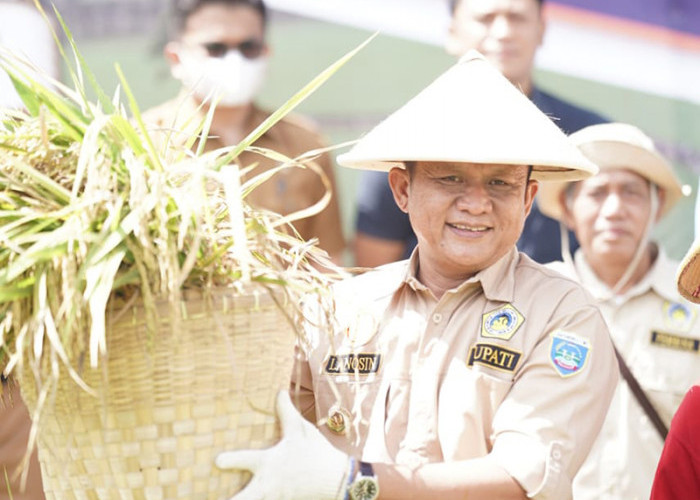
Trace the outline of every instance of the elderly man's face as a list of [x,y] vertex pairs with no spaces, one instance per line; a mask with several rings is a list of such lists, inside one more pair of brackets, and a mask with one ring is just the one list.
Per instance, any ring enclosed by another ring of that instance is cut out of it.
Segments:
[[536,0],[461,0],[453,14],[447,43],[447,50],[455,55],[460,56],[472,48],[478,50],[512,82],[528,92],[533,69],[536,50],[543,40],[545,24],[540,11],[540,6]]
[[537,189],[537,181],[528,181],[528,166],[433,162],[417,162],[411,175],[404,169],[393,169],[388,176],[398,206],[409,214],[412,226],[418,238],[421,271],[428,267],[431,272],[456,281],[465,279],[494,263],[514,246],[520,235],[525,219],[529,212]]
[[[606,169],[596,175],[574,185],[568,197],[564,200],[564,220],[574,231],[586,258],[591,263],[602,263],[606,265],[626,266],[632,259],[641,242],[646,227],[651,216],[650,183],[643,177],[629,170],[623,169]],[[661,202],[663,199],[663,192],[659,192]]]

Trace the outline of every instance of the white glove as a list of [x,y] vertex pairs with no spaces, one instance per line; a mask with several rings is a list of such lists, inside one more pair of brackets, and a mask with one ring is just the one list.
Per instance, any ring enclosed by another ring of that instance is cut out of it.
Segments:
[[247,450],[224,452],[216,457],[216,466],[222,469],[242,469],[251,471],[254,475],[249,484],[230,500],[342,500],[345,496],[350,470],[352,466],[350,457],[333,447],[322,435],[318,429],[303,418],[293,405],[287,391],[280,391],[276,402],[277,414],[280,420],[282,439],[274,446],[264,450]]

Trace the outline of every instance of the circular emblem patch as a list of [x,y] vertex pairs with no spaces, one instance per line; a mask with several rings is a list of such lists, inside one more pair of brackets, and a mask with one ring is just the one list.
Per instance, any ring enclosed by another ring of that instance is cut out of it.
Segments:
[[481,336],[489,338],[495,338],[505,340],[509,340],[513,336],[524,320],[523,316],[510,304],[490,312],[483,315],[482,320],[482,327]]

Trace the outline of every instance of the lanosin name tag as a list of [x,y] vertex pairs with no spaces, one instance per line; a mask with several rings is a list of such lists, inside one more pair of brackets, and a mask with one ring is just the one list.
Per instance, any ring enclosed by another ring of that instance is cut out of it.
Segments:
[[325,372],[331,374],[357,374],[364,375],[378,372],[381,361],[381,354],[375,353],[352,353],[354,354],[331,355],[326,363]]
[[477,343],[471,348],[467,365],[472,366],[477,363],[501,370],[512,372],[514,371],[522,354],[521,352],[509,349],[498,345],[485,343]]

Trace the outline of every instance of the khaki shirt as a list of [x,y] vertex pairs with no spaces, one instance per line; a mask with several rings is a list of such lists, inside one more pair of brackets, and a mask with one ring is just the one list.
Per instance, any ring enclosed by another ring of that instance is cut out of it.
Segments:
[[[333,416],[321,429],[335,446],[366,461],[396,463],[416,467],[429,462],[457,461],[490,455],[534,498],[563,500],[571,496],[570,484],[600,428],[618,377],[617,366],[603,318],[590,297],[576,282],[548,270],[514,249],[494,264],[438,299],[416,279],[417,251],[409,261],[396,262],[338,284],[336,291],[337,324],[332,338],[327,332],[312,331],[312,347],[295,375],[303,389],[297,402],[306,417],[315,403],[315,418],[322,422]],[[309,401],[303,388],[312,389],[316,401]]]
[[[264,208],[285,215],[310,207],[325,195],[325,188],[319,176],[310,169],[298,168],[287,168],[274,175],[271,179],[256,187],[246,198],[252,206]],[[160,148],[168,139],[181,146],[196,132],[205,115],[192,98],[183,94],[178,97],[144,113],[143,120]],[[327,207],[317,215],[295,221],[293,225],[303,239],[318,238],[320,247],[333,256],[339,256],[345,247],[333,169],[330,156],[325,152],[314,160],[330,179],[332,186],[332,197]],[[272,150],[293,159],[307,152],[326,147],[320,137],[314,130],[310,122],[298,116],[287,116],[256,141],[253,146]],[[236,160],[243,167],[258,164],[249,174],[249,178],[280,164],[264,155],[245,150]],[[250,133],[271,114],[254,106],[246,123],[246,133]],[[208,151],[232,145],[225,144],[217,137],[209,137],[204,147]]]
[[[582,284],[599,300],[601,310],[608,324],[615,344],[662,419],[668,426],[685,393],[694,382],[700,378],[700,308],[682,298],[676,290],[675,276],[678,263],[670,260],[661,250],[655,262],[642,281],[622,295],[611,297],[609,288],[598,279],[579,251],[575,257],[575,271],[559,263],[551,264],[572,276],[577,276]],[[574,482],[575,500],[648,499],[658,460],[661,454],[663,442],[626,383],[621,378],[601,432],[591,452]]]

